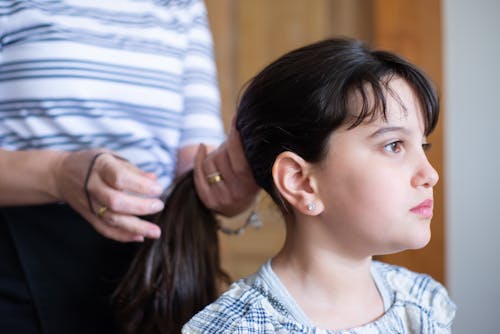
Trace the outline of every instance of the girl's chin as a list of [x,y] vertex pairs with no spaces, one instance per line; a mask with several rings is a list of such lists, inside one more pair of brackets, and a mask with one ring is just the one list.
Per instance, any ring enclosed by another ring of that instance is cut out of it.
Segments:
[[407,250],[417,250],[422,248],[426,246],[430,241],[431,237],[430,228],[426,231],[420,231],[422,233],[414,234],[409,238],[403,241],[398,242],[394,244],[388,249],[383,252],[378,253],[377,255],[388,255],[398,253]]
[[407,249],[411,250],[415,250],[420,249],[424,247],[430,242],[431,238],[431,232],[429,227],[426,231],[422,231],[422,233],[411,236],[413,237],[409,241],[407,245]]

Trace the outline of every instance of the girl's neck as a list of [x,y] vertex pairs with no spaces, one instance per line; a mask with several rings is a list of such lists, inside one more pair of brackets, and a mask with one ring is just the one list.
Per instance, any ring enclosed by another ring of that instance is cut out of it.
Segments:
[[356,327],[372,321],[381,316],[384,312],[383,302],[372,276],[371,271],[371,257],[357,258],[344,256],[332,251],[331,247],[325,247],[319,243],[310,242],[301,238],[295,241],[287,235],[284,247],[272,261],[272,268],[298,304],[314,325],[326,329],[344,329]]

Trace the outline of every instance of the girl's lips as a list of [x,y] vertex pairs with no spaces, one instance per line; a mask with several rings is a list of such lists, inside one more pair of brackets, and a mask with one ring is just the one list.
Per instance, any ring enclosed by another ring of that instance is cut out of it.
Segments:
[[431,199],[427,199],[415,207],[413,207],[410,211],[424,218],[432,218],[433,214],[433,200]]

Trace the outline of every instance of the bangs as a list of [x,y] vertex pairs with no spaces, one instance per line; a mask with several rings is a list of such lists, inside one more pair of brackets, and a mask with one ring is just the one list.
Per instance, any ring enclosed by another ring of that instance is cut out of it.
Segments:
[[379,118],[387,120],[387,96],[389,95],[396,100],[406,113],[407,107],[397,94],[390,88],[389,83],[396,78],[401,78],[413,89],[421,108],[425,128],[424,132],[427,137],[434,130],[438,120],[439,109],[437,95],[426,79],[423,86],[420,80],[409,80],[407,76],[392,72],[391,74],[380,77],[368,76],[349,85],[345,92],[344,105],[346,111],[345,116],[345,124],[351,129],[356,127],[363,123],[369,123]]

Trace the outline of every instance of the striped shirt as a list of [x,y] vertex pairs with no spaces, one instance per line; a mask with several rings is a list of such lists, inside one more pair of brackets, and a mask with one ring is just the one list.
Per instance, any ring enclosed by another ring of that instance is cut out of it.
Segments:
[[257,274],[234,283],[220,298],[193,317],[183,328],[183,334],[204,333],[265,333],[342,334],[439,334],[451,332],[451,325],[455,312],[455,306],[448,296],[444,287],[427,275],[414,273],[404,268],[374,261],[372,265],[372,275],[384,302],[386,311],[379,319],[359,327],[346,330],[329,330],[321,329],[313,325],[272,270],[269,260]]
[[8,150],[27,150],[50,149],[72,151],[94,148],[110,149],[147,171],[156,173],[164,187],[169,186],[175,171],[177,149],[181,147],[202,142],[211,145],[220,144],[224,135],[220,115],[220,104],[211,39],[205,8],[203,1],[187,0],[0,0],[0,148]]

